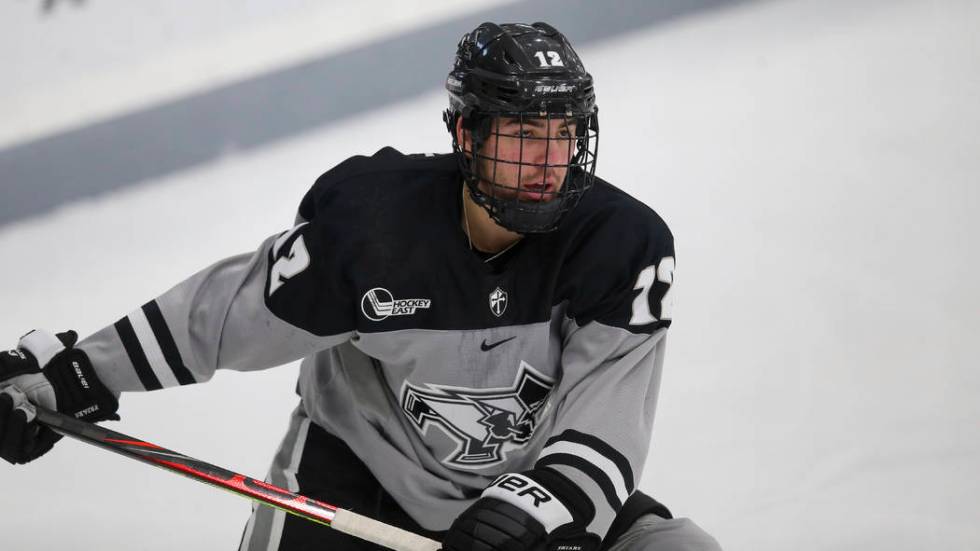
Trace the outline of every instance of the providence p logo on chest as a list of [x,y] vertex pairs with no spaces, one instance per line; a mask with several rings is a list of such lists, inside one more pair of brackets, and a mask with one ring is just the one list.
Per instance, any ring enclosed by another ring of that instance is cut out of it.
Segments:
[[417,309],[428,309],[432,301],[426,298],[395,299],[391,292],[384,288],[377,287],[368,291],[362,296],[361,305],[362,313],[371,321],[381,321],[392,316],[402,316],[415,314]]
[[547,405],[555,380],[539,372],[522,360],[511,386],[492,388],[472,388],[431,384],[414,385],[406,381],[403,385],[401,395],[401,409],[424,438],[439,440],[431,432],[434,428],[454,442],[454,449],[439,459],[447,466],[464,469],[486,468],[504,462],[508,451],[521,448],[530,440]]

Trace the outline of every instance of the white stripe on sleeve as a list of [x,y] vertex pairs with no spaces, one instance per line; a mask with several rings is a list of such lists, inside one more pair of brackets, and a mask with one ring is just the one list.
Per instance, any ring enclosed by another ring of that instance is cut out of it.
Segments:
[[159,381],[164,388],[176,387],[180,384],[164,356],[151,327],[142,309],[140,308],[127,315],[148,363]]
[[616,493],[621,503],[625,503],[630,495],[621,471],[615,463],[589,446],[578,443],[560,440],[544,448],[539,456],[539,460],[549,455],[562,453],[577,456],[593,464],[605,473],[611,482]]

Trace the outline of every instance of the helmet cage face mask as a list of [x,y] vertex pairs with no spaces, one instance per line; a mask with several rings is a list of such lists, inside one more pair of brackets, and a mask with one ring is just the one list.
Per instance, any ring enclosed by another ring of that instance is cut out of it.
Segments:
[[[574,207],[593,183],[598,146],[598,121],[592,80],[565,36],[544,22],[530,25],[485,23],[459,40],[455,64],[446,81],[450,104],[444,118],[452,137],[455,155],[472,199],[484,208],[498,225],[521,234],[548,232],[557,228],[563,216]],[[458,136],[457,125],[461,119],[463,133]]]
[[597,114],[594,109],[592,113],[552,112],[506,112],[473,115],[462,122],[470,138],[461,144],[453,131],[453,148],[472,199],[486,210],[496,223],[516,233],[542,233],[556,229],[564,215],[577,205],[582,196],[593,184],[598,144],[598,125]]

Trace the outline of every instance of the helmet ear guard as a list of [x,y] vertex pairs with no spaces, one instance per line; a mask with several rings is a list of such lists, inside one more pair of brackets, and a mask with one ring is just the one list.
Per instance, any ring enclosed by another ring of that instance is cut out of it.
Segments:
[[[460,39],[454,66],[446,81],[451,106],[444,114],[444,120],[453,138],[453,149],[471,196],[501,226],[519,233],[535,233],[553,231],[593,183],[598,141],[597,111],[591,77],[564,36],[550,25],[538,22],[532,25],[484,23]],[[516,157],[506,158],[498,154],[501,139],[510,142],[519,138],[520,149]],[[499,125],[493,122],[506,119],[520,123],[519,135],[501,133]],[[567,148],[566,158],[557,164],[549,153],[556,147]],[[545,129],[548,136],[525,136],[526,124]],[[471,147],[467,151],[457,132],[457,126],[469,132]],[[552,136],[552,128],[569,129],[573,121],[575,126],[573,135]],[[511,173],[509,184],[497,179],[498,170]],[[559,184],[554,183],[555,172],[565,175]],[[482,152],[484,144],[491,143],[494,147]],[[525,183],[528,174],[535,174],[534,179]],[[517,167],[516,183],[512,172]]]

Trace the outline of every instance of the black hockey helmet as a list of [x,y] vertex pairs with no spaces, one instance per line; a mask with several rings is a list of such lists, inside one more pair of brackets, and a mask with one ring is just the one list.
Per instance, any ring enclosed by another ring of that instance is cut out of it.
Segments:
[[[453,138],[453,148],[472,198],[485,209],[499,225],[519,233],[538,233],[555,230],[564,214],[573,208],[593,183],[598,142],[598,122],[592,78],[563,34],[547,24],[496,24],[487,22],[463,36],[458,45],[454,66],[446,81],[451,105],[443,117]],[[461,144],[455,130],[460,117],[464,128],[470,132],[472,145]]]

